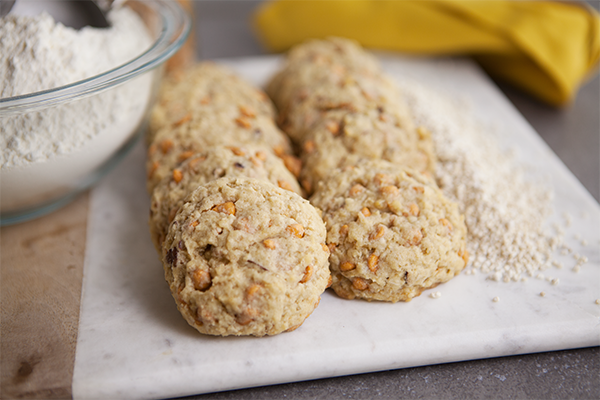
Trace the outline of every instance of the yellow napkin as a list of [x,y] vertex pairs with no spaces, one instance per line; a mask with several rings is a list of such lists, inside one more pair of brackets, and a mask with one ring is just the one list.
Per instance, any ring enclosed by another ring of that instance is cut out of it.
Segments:
[[583,81],[595,73],[600,55],[600,18],[598,12],[583,4],[546,1],[473,1],[454,0],[436,1],[375,1],[371,0],[323,1],[280,1],[264,3],[254,16],[255,26],[266,47],[273,51],[282,51],[306,39],[339,36],[353,38],[366,47],[418,54],[446,55],[461,54],[473,55],[491,75],[511,82],[550,104],[562,105],[571,101]]

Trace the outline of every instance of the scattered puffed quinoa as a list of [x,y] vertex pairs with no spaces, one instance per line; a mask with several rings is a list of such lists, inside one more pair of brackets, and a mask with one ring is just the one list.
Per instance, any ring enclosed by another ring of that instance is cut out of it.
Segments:
[[570,227],[572,223],[572,216],[567,212],[565,212],[564,211],[563,216],[565,220],[565,225],[568,227]]
[[600,299],[596,299],[595,302],[595,304],[600,304]]
[[441,297],[441,292],[437,291],[430,294],[430,296],[431,298],[436,299],[440,297]]
[[530,177],[524,166],[516,161],[515,155],[505,151],[494,141],[494,136],[502,133],[493,126],[487,125],[470,117],[469,105],[456,99],[446,98],[430,91],[414,82],[406,81],[400,83],[417,126],[421,126],[430,132],[438,159],[434,177],[445,195],[458,203],[468,229],[467,248],[471,256],[468,267],[486,274],[489,279],[506,282],[518,281],[524,276],[533,276],[550,265],[553,251],[563,243],[564,229],[559,224],[555,225],[556,234],[547,231],[546,222],[552,211],[552,188],[547,182]]
[[554,286],[558,285],[559,281],[559,278],[554,278],[553,280],[552,278],[551,284]]
[[575,265],[572,269],[573,272],[578,273],[580,271],[580,267],[579,265]]
[[492,301],[495,302],[499,302],[500,298],[497,296],[493,298]]
[[581,240],[581,236],[579,234],[575,234],[574,237],[576,240]]
[[582,240],[581,241],[581,245],[584,247],[588,245],[588,241],[584,239]]
[[539,295],[542,297],[545,297],[546,295],[546,294],[543,290],[542,293],[541,291]]

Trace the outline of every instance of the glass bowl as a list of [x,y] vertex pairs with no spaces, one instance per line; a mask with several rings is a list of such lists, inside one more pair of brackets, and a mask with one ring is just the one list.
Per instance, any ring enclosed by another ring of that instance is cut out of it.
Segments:
[[[22,121],[33,119],[69,125],[73,129],[84,129],[92,121],[97,132],[82,144],[61,154],[37,161],[34,154],[30,163],[7,166],[5,162],[8,156],[3,156],[0,172],[0,225],[7,225],[38,217],[65,205],[96,182],[116,165],[124,157],[146,130],[151,108],[155,101],[157,89],[162,73],[162,64],[178,51],[190,33],[191,19],[175,1],[164,0],[127,1],[127,6],[134,10],[144,21],[153,41],[147,51],[123,65],[96,76],[64,86],[45,91],[7,98],[0,98],[0,136],[8,126],[15,127],[25,126]],[[106,114],[106,109],[114,109],[115,103],[127,109],[119,116]],[[3,148],[2,152],[8,155],[8,150]],[[96,107],[99,103],[106,107]]]

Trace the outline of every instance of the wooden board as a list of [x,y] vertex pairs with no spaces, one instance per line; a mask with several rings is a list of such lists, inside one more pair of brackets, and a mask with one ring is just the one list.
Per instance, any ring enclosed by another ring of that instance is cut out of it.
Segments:
[[2,399],[21,398],[43,398],[47,399],[70,398],[77,334],[85,249],[89,195],[86,193],[67,206],[47,216],[17,225],[3,227],[0,231],[1,271],[0,279],[1,301],[1,395]]

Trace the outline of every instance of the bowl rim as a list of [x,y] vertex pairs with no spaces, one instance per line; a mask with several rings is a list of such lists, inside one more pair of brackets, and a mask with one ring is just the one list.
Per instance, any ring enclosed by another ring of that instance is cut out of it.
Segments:
[[165,0],[143,0],[143,4],[154,9],[162,21],[162,30],[152,45],[143,53],[124,64],[97,75],[59,87],[12,97],[0,98],[0,116],[23,113],[54,106],[72,100],[87,97],[108,89],[125,82],[160,65],[171,57],[183,45],[190,33],[192,23],[191,18],[176,1]]

